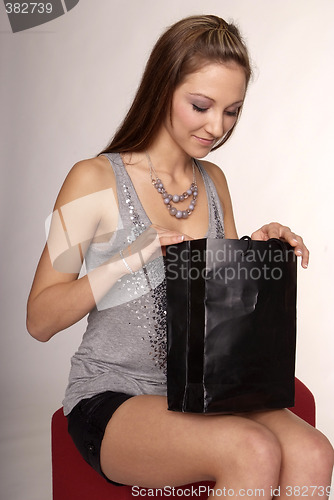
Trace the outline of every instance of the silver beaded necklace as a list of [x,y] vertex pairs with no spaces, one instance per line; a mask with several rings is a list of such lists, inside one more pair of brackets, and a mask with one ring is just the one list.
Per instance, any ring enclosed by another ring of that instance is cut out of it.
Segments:
[[[195,167],[195,163],[193,158],[192,160],[193,180],[189,189],[184,192],[180,195],[174,194],[176,195],[169,194],[165,188],[162,182],[159,178],[155,170],[148,152],[145,152],[148,161],[150,172],[150,176],[152,184],[157,190],[161,194],[163,201],[171,216],[174,216],[178,219],[186,218],[192,214],[195,208],[196,203],[198,195],[198,189],[196,180]],[[172,206],[171,202],[176,203],[183,201],[192,195],[191,202],[187,209],[182,211]]]

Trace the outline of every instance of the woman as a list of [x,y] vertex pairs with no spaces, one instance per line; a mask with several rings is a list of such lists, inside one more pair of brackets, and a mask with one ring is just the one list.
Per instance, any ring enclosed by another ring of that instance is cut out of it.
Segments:
[[[226,142],[231,135],[241,112],[251,72],[247,51],[236,27],[215,16],[195,16],[180,21],[166,31],[154,47],[133,103],[123,123],[108,147],[98,157],[78,162],[70,171],[57,198],[48,242],[38,266],[28,303],[27,327],[32,336],[41,341],[47,341],[55,334],[73,324],[89,313],[88,324],[81,346],[73,358],[69,383],[64,402],[64,412],[68,417],[70,434],[85,459],[110,482],[151,487],[175,486],[202,480],[215,480],[217,489],[232,488],[236,497],[240,488],[263,489],[265,499],[272,497],[274,488],[280,487],[280,496],[298,496],[294,486],[304,486],[309,496],[322,497],[328,493],[333,461],[333,449],[323,435],[287,410],[281,410],[235,415],[206,416],[168,412],[166,402],[166,347],[165,282],[158,254],[166,245],[192,238],[213,237],[237,238],[229,193],[225,177],[219,168],[210,162],[197,160]],[[270,223],[253,232],[252,239],[282,238],[294,246],[304,268],[308,265],[308,252],[301,238],[279,223]],[[87,266],[87,275],[78,277],[83,256]]]

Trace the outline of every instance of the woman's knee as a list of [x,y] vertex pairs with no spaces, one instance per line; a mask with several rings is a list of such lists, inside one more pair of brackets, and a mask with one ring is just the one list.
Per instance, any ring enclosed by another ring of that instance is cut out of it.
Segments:
[[333,469],[334,459],[334,451],[332,446],[328,439],[319,431],[315,429],[310,432],[300,441],[297,452],[299,461],[312,470],[330,473]]
[[248,425],[241,431],[236,431],[237,439],[232,444],[230,451],[227,455],[229,466],[241,476],[254,479],[259,478],[264,484],[267,483],[271,485],[277,484],[281,467],[282,454],[279,442],[274,434],[262,425]]
[[281,447],[275,435],[270,431],[263,427],[258,427],[249,432],[248,432],[245,438],[245,446],[248,452],[249,457],[251,461],[254,461],[254,468],[256,465],[275,471],[279,472],[281,465],[281,457],[282,459]]

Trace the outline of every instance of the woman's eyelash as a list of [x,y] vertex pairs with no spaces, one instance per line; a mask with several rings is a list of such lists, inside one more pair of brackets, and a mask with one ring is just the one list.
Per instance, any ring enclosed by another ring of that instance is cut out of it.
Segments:
[[[233,117],[237,117],[239,112],[239,109],[238,109],[234,111],[225,111],[225,114],[228,116]],[[198,106],[194,104],[192,104],[193,108],[196,112],[203,112],[207,111],[208,108],[203,108]]]
[[225,111],[225,113],[227,116],[236,117],[238,116],[239,109],[235,110],[237,111]]
[[192,105],[194,110],[198,112],[204,112],[209,108],[202,108],[194,104]]

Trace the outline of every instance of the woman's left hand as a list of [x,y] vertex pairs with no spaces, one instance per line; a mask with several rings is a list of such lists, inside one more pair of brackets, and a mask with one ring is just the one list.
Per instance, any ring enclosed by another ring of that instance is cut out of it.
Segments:
[[307,248],[304,243],[302,238],[291,231],[289,227],[284,226],[276,222],[272,222],[263,226],[252,234],[251,237],[254,240],[259,240],[266,241],[271,238],[281,239],[285,241],[295,248],[295,253],[297,256],[301,256],[302,259],[301,264],[303,268],[307,268],[309,260],[309,252]]

